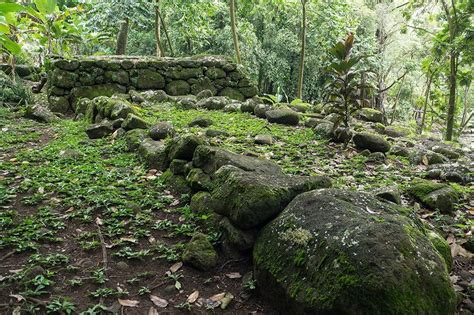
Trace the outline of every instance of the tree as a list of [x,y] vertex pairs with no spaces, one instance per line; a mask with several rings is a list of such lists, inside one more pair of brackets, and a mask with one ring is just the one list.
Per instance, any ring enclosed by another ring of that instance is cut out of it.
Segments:
[[308,2],[308,0],[299,0],[301,1],[302,11],[301,34],[301,48],[300,61],[298,77],[297,96],[297,98],[302,99],[303,90],[304,68],[305,58],[306,36],[306,26],[307,28],[306,21],[306,6]]
[[163,48],[161,42],[161,21],[160,4],[160,0],[156,0],[155,5],[155,27],[156,47],[156,55],[159,57],[165,57],[164,49]]
[[128,38],[129,22],[129,18],[125,17],[121,24],[119,32],[117,38],[116,51],[116,55],[124,55],[126,52],[127,42]]
[[230,0],[229,5],[231,24],[232,35],[234,46],[237,64],[241,64],[241,57],[239,43],[237,33],[236,19],[235,6],[235,0]]
[[[354,42],[354,35],[351,33],[345,40],[337,43],[330,51],[333,60],[327,69],[328,73],[328,83],[325,87],[327,101],[327,105],[333,106],[335,110],[339,113],[346,129],[349,128],[350,120],[353,112],[367,104],[367,100],[362,98],[360,92],[362,88],[367,90],[368,86],[362,86],[360,79],[362,75],[363,71],[355,67],[363,57],[357,57],[352,55],[352,51]],[[334,125],[337,126],[339,122]]]

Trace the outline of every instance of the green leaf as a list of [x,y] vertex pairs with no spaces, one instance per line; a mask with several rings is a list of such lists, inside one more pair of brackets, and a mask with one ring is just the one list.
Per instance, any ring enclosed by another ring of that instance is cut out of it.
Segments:
[[25,8],[25,7],[19,4],[15,3],[0,3],[0,14],[4,15],[5,14],[11,12],[18,12],[26,9]]
[[39,12],[45,15],[51,14],[55,12],[55,9],[57,4],[57,0],[35,0],[34,2]]
[[9,52],[14,55],[18,55],[21,51],[21,46],[7,37],[8,36],[0,35],[0,43],[3,47],[5,49]]

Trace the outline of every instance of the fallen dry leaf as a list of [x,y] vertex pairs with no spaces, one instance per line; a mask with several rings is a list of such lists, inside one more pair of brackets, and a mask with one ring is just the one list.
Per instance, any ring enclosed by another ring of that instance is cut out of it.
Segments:
[[154,295],[150,295],[150,300],[157,306],[161,308],[166,308],[168,305],[168,301],[164,299]]
[[173,264],[170,268],[169,270],[173,273],[177,272],[183,265],[183,263],[181,262],[176,262],[178,263]]
[[118,299],[119,304],[123,306],[130,307],[137,307],[139,303],[139,301],[135,300],[130,300]]
[[220,301],[221,300],[225,297],[226,293],[225,292],[221,292],[223,293],[216,294],[210,297],[211,298],[208,298],[214,302]]
[[101,218],[99,217],[97,217],[95,221],[96,224],[100,226],[104,225],[103,224],[103,222]]
[[153,307],[150,307],[148,311],[147,315],[159,315],[158,311]]
[[226,274],[227,277],[231,279],[238,279],[242,277],[242,275],[238,272],[234,272]]
[[191,304],[195,302],[196,302],[196,301],[199,297],[199,291],[195,290],[197,291],[195,291],[188,296],[187,301],[187,302]]

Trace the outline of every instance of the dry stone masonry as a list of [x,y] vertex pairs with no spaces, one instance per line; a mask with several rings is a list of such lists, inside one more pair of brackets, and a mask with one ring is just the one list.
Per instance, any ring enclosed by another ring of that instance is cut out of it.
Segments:
[[68,60],[64,59],[57,59],[53,60],[49,74],[48,100],[52,111],[65,113],[71,110],[75,112],[77,101],[81,98],[93,99],[98,96],[110,96],[120,93],[124,94],[134,90],[163,90],[170,96],[196,95],[205,90],[211,91],[213,95],[226,96],[239,101],[243,101],[256,95],[257,90],[236,65],[224,57],[216,56],[204,56],[184,58],[165,58],[122,56],[103,56],[99,57],[82,57]]

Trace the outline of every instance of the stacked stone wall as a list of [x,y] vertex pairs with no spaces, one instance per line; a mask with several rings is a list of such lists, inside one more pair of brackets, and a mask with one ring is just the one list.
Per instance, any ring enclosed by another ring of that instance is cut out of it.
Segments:
[[52,110],[58,112],[75,111],[75,105],[80,98],[93,98],[99,96],[109,96],[119,93],[127,93],[131,90],[164,90],[170,96],[189,95],[195,95],[204,90],[210,90],[214,95],[227,96],[235,100],[243,101],[256,95],[257,90],[237,65],[224,57],[218,56],[212,56],[177,58],[136,57],[130,56],[103,56],[101,57],[88,57],[72,59],[56,59],[52,61],[49,73],[48,100]]

